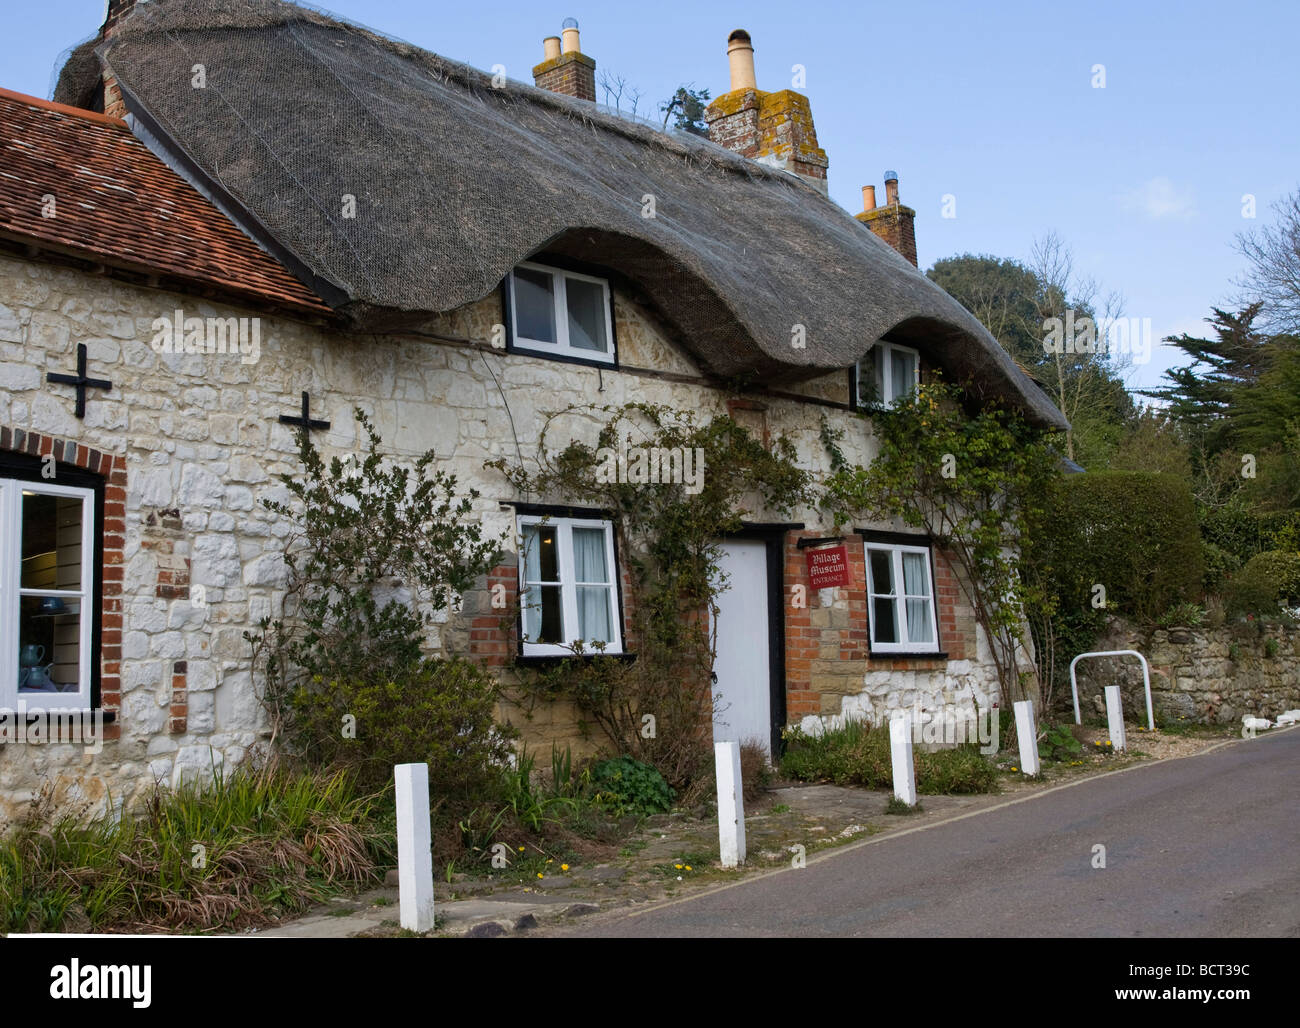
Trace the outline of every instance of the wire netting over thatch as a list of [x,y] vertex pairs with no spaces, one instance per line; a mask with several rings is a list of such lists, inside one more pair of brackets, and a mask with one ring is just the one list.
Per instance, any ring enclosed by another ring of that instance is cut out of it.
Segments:
[[[484,297],[519,260],[546,249],[608,267],[632,280],[712,374],[792,380],[850,366],[885,333],[922,348],[959,376],[971,375],[982,391],[1007,397],[1042,422],[1064,424],[1059,414],[972,316],[861,224],[802,182],[693,137],[672,135],[601,113],[594,106],[511,81],[495,88],[491,76],[394,40],[278,0],[154,0],[140,4],[96,52],[121,85],[129,107],[256,234],[340,312],[369,327],[396,326],[402,316],[449,310]],[[88,63],[74,55],[60,80],[59,99],[85,103]],[[356,196],[356,218],[343,217],[344,196]],[[654,196],[655,217],[643,217],[645,195]],[[203,65],[204,88],[193,86],[195,64]],[[805,327],[804,347],[796,347],[796,324]]]

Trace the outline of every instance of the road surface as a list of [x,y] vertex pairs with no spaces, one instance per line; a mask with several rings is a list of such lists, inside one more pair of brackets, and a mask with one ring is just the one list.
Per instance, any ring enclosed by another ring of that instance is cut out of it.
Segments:
[[819,856],[802,869],[787,869],[636,913],[599,918],[568,934],[586,936],[714,937],[719,936],[990,936],[1247,937],[1300,935],[1300,728],[1228,744],[1199,755],[1144,765],[1052,789],[959,819],[863,842]]

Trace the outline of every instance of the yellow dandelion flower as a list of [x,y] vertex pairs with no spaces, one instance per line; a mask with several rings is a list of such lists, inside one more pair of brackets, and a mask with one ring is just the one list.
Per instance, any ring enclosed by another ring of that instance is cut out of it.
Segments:
[[567,863],[561,865],[561,870],[566,872],[569,870],[569,866]]
[[685,865],[685,870],[687,871],[691,871],[692,869],[690,865]]
[[542,872],[538,872],[535,876],[539,879],[543,879],[544,877],[543,873]]
[[683,865],[679,863],[674,865],[675,869],[679,870],[683,869]]
[[525,846],[519,846],[518,848],[518,852],[524,852],[525,850]]

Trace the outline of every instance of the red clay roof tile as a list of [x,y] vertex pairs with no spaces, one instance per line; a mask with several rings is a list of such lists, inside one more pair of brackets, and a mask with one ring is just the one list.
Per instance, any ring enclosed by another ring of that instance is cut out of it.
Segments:
[[[331,308],[242,232],[213,205],[141,143],[119,119],[0,89],[0,233],[55,245],[99,261],[186,279],[238,296],[324,315]],[[55,217],[43,217],[45,195],[55,197]]]

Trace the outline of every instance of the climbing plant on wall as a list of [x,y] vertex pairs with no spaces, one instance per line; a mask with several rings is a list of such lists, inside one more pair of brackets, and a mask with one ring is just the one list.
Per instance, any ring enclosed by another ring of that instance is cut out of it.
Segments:
[[838,455],[839,464],[827,480],[824,504],[839,523],[901,519],[906,525],[926,531],[937,545],[952,556],[978,622],[990,642],[1005,704],[1025,696],[1018,668],[1017,652],[1023,645],[1026,610],[1044,611],[1051,601],[1038,576],[1021,573],[1019,553],[1036,532],[1052,530],[1044,523],[1045,503],[1051,483],[1059,476],[1060,459],[1047,436],[1014,412],[989,404],[973,412],[962,389],[938,379],[921,385],[908,397],[870,414],[879,455],[866,467],[850,464]]
[[[540,670],[515,668],[519,691],[524,702],[564,695],[599,729],[610,749],[656,765],[674,786],[690,782],[709,755],[711,697],[709,685],[714,653],[710,630],[717,613],[716,597],[722,584],[719,539],[761,511],[766,518],[782,516],[811,501],[811,475],[796,465],[794,446],[782,436],[766,447],[728,416],[701,419],[695,413],[641,402],[619,406],[575,405],[546,415],[535,459],[528,464],[490,461],[522,494],[605,510],[615,525],[618,552],[629,573],[624,599],[627,646],[635,661],[579,649],[552,667]],[[649,475],[639,461],[656,450],[661,457],[676,453],[693,475]],[[555,435],[594,419],[599,424],[594,444],[573,440],[555,448]]]

